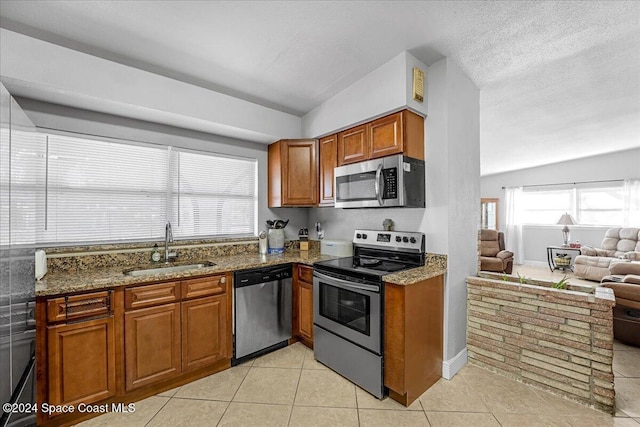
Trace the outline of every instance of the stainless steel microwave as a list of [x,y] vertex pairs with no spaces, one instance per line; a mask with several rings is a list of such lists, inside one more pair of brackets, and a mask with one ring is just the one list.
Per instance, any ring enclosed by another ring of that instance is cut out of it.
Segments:
[[399,155],[394,155],[386,157],[337,167],[334,172],[335,186],[335,208],[405,207],[425,207],[425,161]]

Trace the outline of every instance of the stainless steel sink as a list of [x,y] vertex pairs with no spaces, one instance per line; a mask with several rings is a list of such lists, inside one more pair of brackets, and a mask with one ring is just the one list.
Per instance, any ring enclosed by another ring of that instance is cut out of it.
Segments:
[[196,270],[201,268],[215,266],[215,263],[208,261],[186,264],[176,264],[174,263],[157,265],[141,268],[137,267],[133,269],[128,269],[123,271],[123,274],[131,276],[141,276],[152,275],[190,270]]

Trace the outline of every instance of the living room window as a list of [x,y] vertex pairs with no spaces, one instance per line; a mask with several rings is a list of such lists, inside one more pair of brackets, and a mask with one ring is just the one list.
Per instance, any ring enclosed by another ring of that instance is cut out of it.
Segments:
[[613,226],[622,224],[624,212],[624,199],[623,184],[621,180],[620,182],[601,184],[594,183],[570,186],[552,187],[524,188],[522,195],[522,206],[523,224],[532,225],[555,225],[562,214],[566,212],[571,213],[580,225],[591,226]]

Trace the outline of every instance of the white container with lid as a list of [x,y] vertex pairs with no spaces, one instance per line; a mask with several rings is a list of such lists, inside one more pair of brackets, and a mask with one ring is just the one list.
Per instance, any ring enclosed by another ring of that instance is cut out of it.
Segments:
[[321,254],[342,257],[348,257],[353,255],[353,243],[349,240],[338,240],[323,239],[321,242]]

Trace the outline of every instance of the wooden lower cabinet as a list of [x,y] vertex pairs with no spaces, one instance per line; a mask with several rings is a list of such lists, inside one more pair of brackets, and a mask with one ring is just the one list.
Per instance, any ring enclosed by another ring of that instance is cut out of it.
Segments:
[[384,359],[385,363],[384,378],[384,385],[389,388],[389,394],[391,398],[407,406],[413,402],[442,376],[443,329],[443,297],[444,278],[442,275],[409,285],[385,284]]
[[179,374],[181,369],[180,326],[180,303],[172,303],[155,307],[136,310],[125,313],[124,324],[125,343],[124,347],[125,359],[125,387],[127,391],[140,387],[171,378]]
[[[118,288],[113,290],[36,298],[36,399],[39,404],[62,405],[76,405],[80,404],[107,405],[133,402],[182,385],[230,367],[232,352],[232,272],[176,281],[165,281]],[[37,415],[37,424],[47,426],[68,426],[100,414],[80,412],[48,414],[40,410]]]
[[230,358],[232,350],[229,345],[230,339],[227,326],[227,306],[226,295],[212,297],[200,298],[182,303],[182,371],[190,371],[205,366],[226,358]]
[[313,288],[311,284],[300,281],[299,292],[299,335],[311,341],[313,340]]
[[92,403],[114,396],[116,392],[116,374],[115,351],[114,318],[111,316],[103,319],[85,321],[71,324],[63,324],[47,327],[48,355],[48,403],[52,405],[73,405],[81,402]]
[[306,345],[313,348],[313,291],[312,278],[313,268],[307,266],[299,265],[294,268],[293,293],[293,335],[297,337]]

